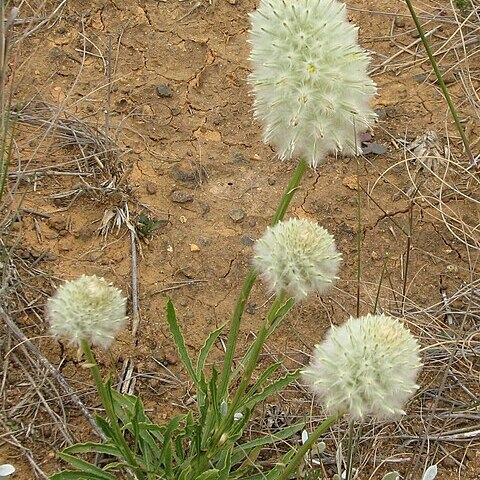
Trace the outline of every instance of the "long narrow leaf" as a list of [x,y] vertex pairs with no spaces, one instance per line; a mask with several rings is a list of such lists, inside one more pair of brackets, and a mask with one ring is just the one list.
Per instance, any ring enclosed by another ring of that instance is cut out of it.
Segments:
[[278,369],[282,364],[282,362],[278,362],[268,366],[255,383],[249,390],[247,394],[247,398],[255,394],[263,385]]
[[[84,472],[78,471],[67,470],[54,474],[49,477],[49,480],[104,480],[105,477],[100,477],[94,474],[88,474],[88,477]],[[112,476],[111,478],[114,480],[116,478]]]
[[251,450],[267,445],[282,441],[291,437],[296,433],[303,429],[305,425],[305,422],[301,422],[287,427],[268,436],[261,437],[244,443],[237,446],[233,449],[232,464],[235,465],[241,461],[248,455]]
[[195,478],[195,480],[217,480],[218,478],[218,472],[220,472],[216,469],[212,469],[205,472],[204,472]]
[[206,340],[204,344],[201,348],[198,356],[196,372],[199,378],[204,368],[206,360],[211,349],[217,339],[224,329],[225,325],[222,326],[210,333]]
[[96,478],[104,480],[115,480],[114,476],[104,471],[98,467],[88,462],[65,453],[59,453],[61,458],[80,470],[85,474],[88,474],[88,478]]
[[185,344],[184,339],[177,321],[176,315],[172,301],[169,299],[167,303],[167,319],[170,329],[172,335],[176,346],[179,353],[180,358],[183,364],[187,370],[192,380],[197,388],[199,387],[199,382],[196,374],[193,368],[192,363],[190,358]]
[[279,379],[273,382],[266,387],[260,392],[252,396],[246,400],[246,405],[253,406],[257,403],[262,401],[266,398],[284,389],[284,388],[295,380],[298,379],[301,373],[300,370],[296,370],[296,371],[288,373]]
[[120,450],[115,446],[111,445],[92,442],[84,442],[86,443],[81,443],[68,447],[63,450],[63,453],[71,454],[90,453],[97,453],[109,455],[113,456],[118,457],[122,455]]

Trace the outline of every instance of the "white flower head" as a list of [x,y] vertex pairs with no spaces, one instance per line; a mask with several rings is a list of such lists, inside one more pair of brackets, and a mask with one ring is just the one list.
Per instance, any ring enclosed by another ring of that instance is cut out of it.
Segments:
[[310,366],[303,371],[303,378],[330,413],[348,413],[352,418],[359,419],[370,417],[381,419],[393,419],[404,414],[403,406],[418,388],[415,382],[421,366],[418,343],[411,333],[398,319],[385,315],[369,315],[358,318],[351,318],[340,327],[332,327],[323,342],[315,347]]
[[296,156],[304,158],[313,167],[323,161],[328,152],[340,152],[344,154],[357,154],[361,152],[358,136],[366,131],[376,118],[370,104],[376,92],[376,84],[367,76],[368,55],[358,44],[358,28],[348,22],[345,5],[334,0],[261,0],[258,9],[251,15],[252,27],[250,33],[252,73],[249,77],[254,93],[254,116],[264,123],[264,142],[275,145],[280,159],[285,160]]
[[119,330],[125,325],[127,320],[126,311],[126,298],[122,296],[122,292],[104,279],[96,276],[88,276],[84,275],[77,279],[63,283],[57,290],[53,296],[48,299],[46,306],[47,317],[50,323],[51,331],[54,335],[68,338],[71,342],[79,345],[84,340],[93,345],[108,348]]
[[316,291],[322,295],[333,283],[337,279],[337,275],[341,261],[341,255],[337,251],[333,236],[325,229],[316,223],[302,219],[290,219],[277,223],[274,227],[269,227],[264,235],[255,243],[253,264],[256,269],[263,277],[271,291],[278,293],[285,291],[294,296],[297,301],[306,297],[309,293]]

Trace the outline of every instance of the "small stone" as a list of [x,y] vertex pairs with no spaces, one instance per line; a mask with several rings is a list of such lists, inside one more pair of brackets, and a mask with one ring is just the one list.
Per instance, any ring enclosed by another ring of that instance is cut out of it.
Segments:
[[390,105],[385,108],[386,115],[390,118],[393,118],[397,116],[397,110],[395,106],[394,105]]
[[35,259],[38,259],[43,253],[44,252],[36,249],[37,248],[32,247],[30,248],[30,252],[31,256]]
[[178,363],[178,357],[174,349],[169,350],[171,349],[164,351],[162,356],[159,360],[164,366],[175,365]]
[[208,203],[204,202],[200,202],[199,204],[202,214],[202,215],[206,215],[210,211],[210,207]]
[[245,235],[241,237],[241,243],[246,246],[251,246],[255,243],[255,239],[248,235]]
[[48,250],[47,249],[47,253],[44,255],[43,259],[46,261],[52,261],[52,262],[57,260],[58,259],[58,255]]
[[124,98],[122,98],[116,102],[115,106],[115,110],[118,112],[123,112],[127,109],[128,105],[128,100]]
[[396,16],[394,20],[394,23],[396,27],[400,28],[404,28],[406,24],[405,19],[404,17]]
[[374,260],[378,260],[380,259],[380,255],[375,251],[372,251],[371,254],[371,258]]
[[230,211],[229,216],[232,220],[234,223],[238,223],[242,221],[245,217],[245,213],[242,209],[238,208],[239,209],[234,209]]
[[167,98],[172,96],[172,90],[170,86],[166,84],[161,84],[157,86],[156,90],[159,97]]
[[56,33],[61,34],[59,35],[64,35],[66,32],[67,31],[65,27],[63,26],[59,26],[56,31]]
[[66,230],[67,226],[67,221],[65,217],[61,215],[55,215],[50,217],[47,221],[48,226],[54,230],[59,231]]
[[255,227],[257,223],[255,218],[250,218],[248,221],[248,225],[251,227]]
[[171,197],[172,201],[176,203],[185,203],[193,201],[193,195],[192,195],[188,193],[176,190],[172,192]]
[[269,177],[267,181],[269,183],[267,184],[271,186],[275,185],[276,181],[276,179],[272,177]]
[[420,37],[420,35],[417,29],[414,29],[411,33],[411,37],[416,39]]
[[426,80],[427,76],[425,73],[421,73],[413,75],[414,80],[418,83],[422,83]]
[[353,175],[345,177],[342,181],[342,184],[348,188],[352,190],[357,190],[358,187],[357,182],[357,176]]
[[362,153],[365,155],[369,154],[382,155],[386,153],[388,148],[384,145],[375,143],[370,143],[362,149]]
[[256,310],[256,303],[247,303],[245,310],[247,314],[254,315]]
[[50,50],[49,55],[52,59],[57,59],[61,57],[62,55],[62,53],[60,49],[56,47],[55,47]]
[[370,142],[372,141],[372,137],[371,133],[367,132],[364,133],[359,136],[359,138],[360,142],[365,143]]
[[85,257],[88,262],[92,262],[93,263],[98,261],[102,255],[102,253],[90,253]]
[[386,117],[386,112],[385,108],[381,107],[379,108],[375,108],[374,111],[377,115],[379,121],[384,120]]
[[233,152],[231,156],[232,161],[236,163],[244,163],[246,162],[246,158],[244,154],[240,152]]
[[198,240],[198,242],[201,247],[205,247],[209,245],[211,243],[209,238],[205,237],[200,237]]
[[[456,82],[456,78],[453,72],[451,71],[441,75],[443,79],[443,80],[446,85],[452,84]],[[438,80],[436,80],[436,83],[438,83]]]
[[191,245],[190,243],[190,251],[193,252],[198,252],[200,251],[200,247],[197,245],[192,243]]
[[179,273],[185,277],[189,279],[194,279],[198,277],[198,272],[196,268],[194,266],[190,265],[185,265],[178,270],[177,273]]
[[84,241],[91,240],[93,236],[94,236],[96,232],[95,228],[92,224],[87,222],[80,228],[78,232],[75,236],[80,239]]
[[146,190],[148,194],[152,195],[156,194],[158,190],[157,185],[153,182],[151,181],[147,181],[146,188]]

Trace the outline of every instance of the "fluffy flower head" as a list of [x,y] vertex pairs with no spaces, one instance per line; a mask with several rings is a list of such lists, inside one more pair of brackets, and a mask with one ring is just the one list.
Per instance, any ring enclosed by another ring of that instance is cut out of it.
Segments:
[[392,419],[404,414],[403,406],[417,389],[416,379],[421,366],[418,343],[407,328],[397,319],[384,315],[367,315],[359,318],[351,318],[340,327],[332,327],[323,343],[316,346],[310,366],[303,371],[303,377],[330,413],[346,412],[356,419],[361,419],[370,416],[382,419]]
[[369,104],[376,92],[376,86],[367,74],[368,56],[358,44],[358,28],[348,22],[345,6],[336,0],[261,0],[258,9],[251,15],[252,27],[250,33],[252,73],[249,78],[254,90],[254,107],[255,117],[264,123],[264,142],[273,144],[277,149],[279,158],[283,160],[296,156],[302,157],[314,167],[323,160],[327,152],[341,152],[345,154],[360,154],[358,135],[366,131],[376,117]]
[[118,289],[104,279],[96,276],[88,276],[84,275],[76,280],[66,282],[59,287],[53,296],[48,299],[46,307],[47,316],[50,323],[51,331],[54,335],[68,338],[71,342],[79,345],[85,339],[89,344],[108,348],[119,330],[124,326],[127,320],[126,311],[126,299]]
[[342,256],[337,251],[333,236],[317,223],[302,219],[291,219],[278,223],[274,226],[267,229],[266,233],[255,243],[253,264],[257,270],[263,277],[271,291],[278,293],[284,290],[291,294],[298,300],[305,298],[308,294],[314,291],[324,293],[336,279]]

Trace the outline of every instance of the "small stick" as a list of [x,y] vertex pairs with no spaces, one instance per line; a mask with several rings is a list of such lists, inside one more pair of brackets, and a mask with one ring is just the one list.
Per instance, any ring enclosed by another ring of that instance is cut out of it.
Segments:
[[93,429],[102,440],[106,440],[106,437],[100,429],[85,405],[65,379],[58,371],[41,353],[23,333],[5,312],[0,305],[0,317],[17,338],[39,361],[48,372],[52,375],[82,413],[91,425]]

